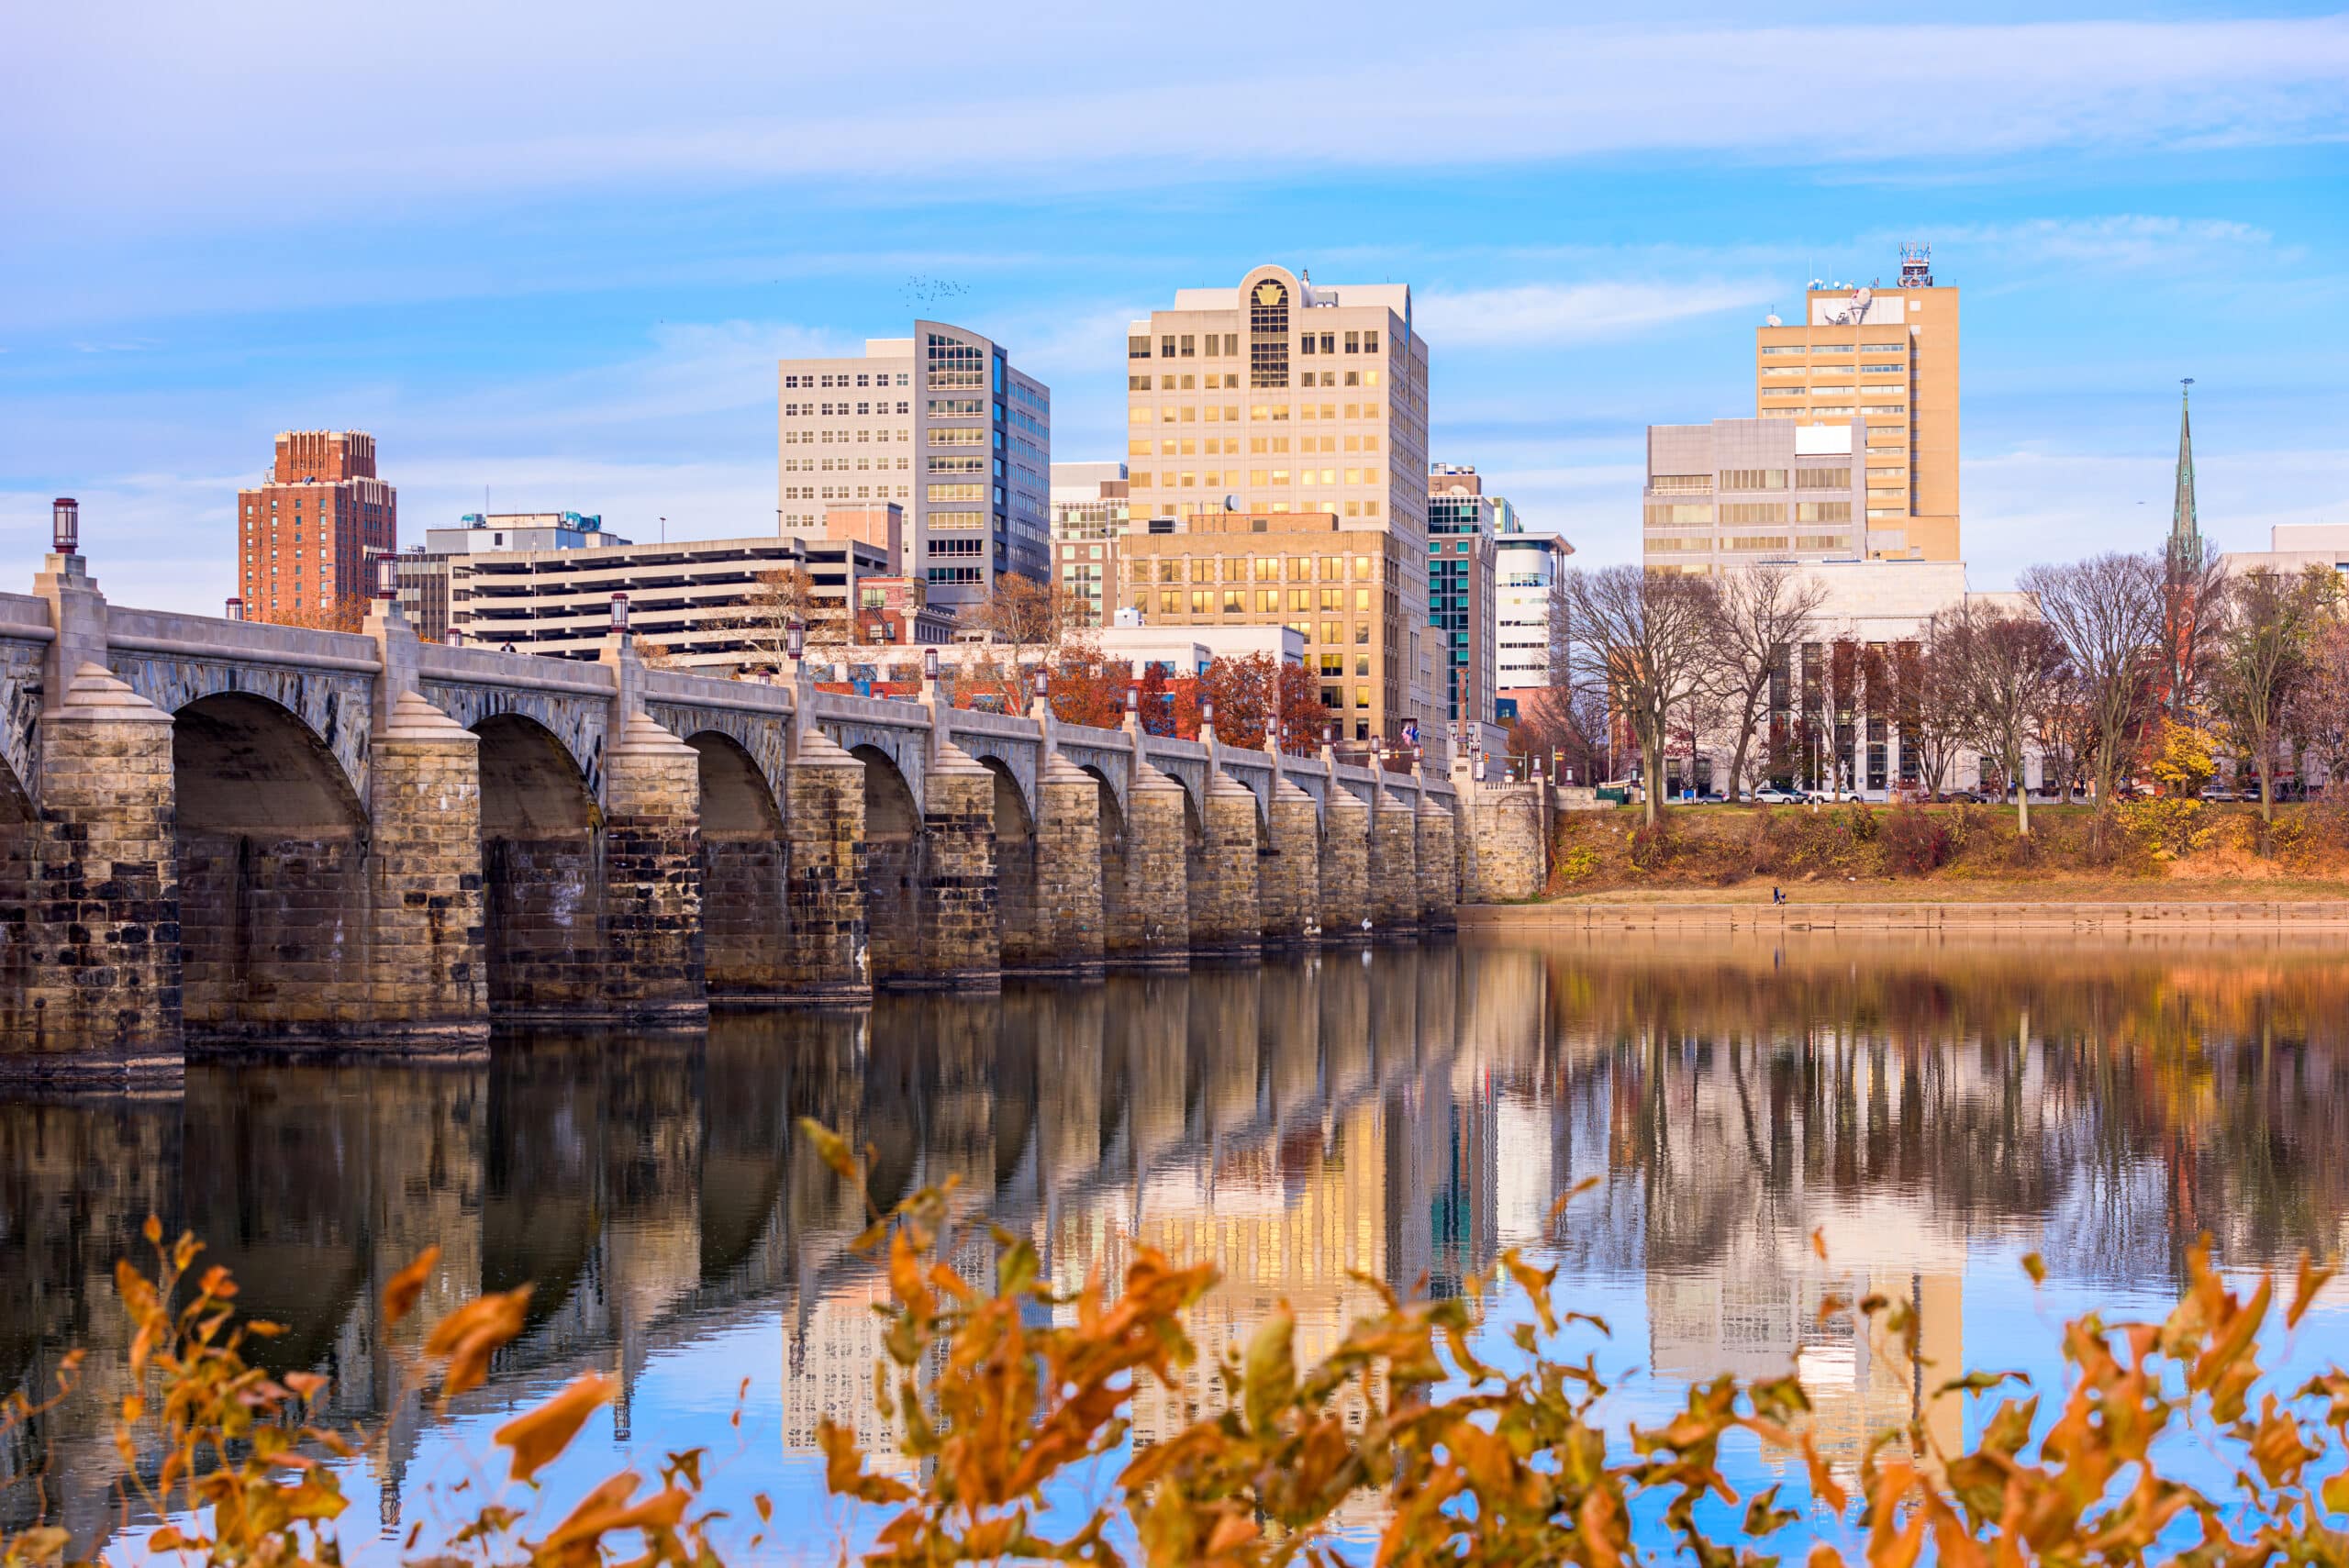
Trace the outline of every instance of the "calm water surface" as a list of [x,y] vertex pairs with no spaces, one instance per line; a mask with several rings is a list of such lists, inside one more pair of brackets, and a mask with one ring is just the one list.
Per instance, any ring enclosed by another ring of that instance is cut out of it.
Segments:
[[[44,1385],[63,1347],[96,1346],[89,1395],[44,1424],[56,1514],[124,1554],[104,1411],[120,1391],[121,1321],[109,1274],[150,1211],[198,1231],[243,1283],[246,1307],[291,1326],[270,1359],[329,1373],[339,1416],[393,1423],[378,1454],[347,1471],[346,1546],[448,1519],[505,1416],[587,1369],[620,1375],[625,1401],[586,1430],[549,1485],[551,1509],[620,1464],[699,1443],[713,1451],[717,1496],[747,1518],[751,1493],[769,1493],[790,1527],[770,1555],[820,1560],[871,1525],[825,1499],[811,1434],[827,1412],[867,1429],[881,1284],[847,1246],[862,1215],[790,1130],[807,1114],[879,1147],[883,1197],[956,1174],[1070,1286],[1144,1242],[1223,1271],[1194,1329],[1208,1345],[1289,1300],[1314,1351],[1372,1300],[1349,1269],[1420,1292],[1449,1293],[1511,1245],[1559,1262],[1570,1303],[1608,1316],[1620,1415],[1652,1418],[1702,1373],[1775,1374],[1799,1354],[1829,1450],[1848,1462],[1870,1431],[1919,1409],[1952,1441],[1984,1414],[1931,1397],[1922,1373],[1812,1324],[1821,1297],[1877,1288],[1920,1302],[1927,1354],[1939,1363],[2053,1370],[2055,1322],[2087,1307],[2158,1311],[2199,1233],[2245,1269],[2342,1248],[2349,1199],[2349,970],[2327,945],[1818,940],[1815,944],[1641,937],[1397,950],[1076,988],[1012,986],[1000,1000],[885,999],[866,1015],[722,1015],[703,1040],[586,1033],[502,1040],[486,1067],[202,1066],[166,1099],[0,1103],[0,1387]],[[536,1283],[529,1331],[449,1423],[418,1420],[374,1314],[384,1279],[429,1242],[444,1248],[446,1286],[427,1317],[477,1291]],[[2349,1356],[2349,1299],[2338,1286],[2289,1348],[2295,1362]],[[33,1433],[0,1452],[6,1523],[22,1522]],[[1147,1436],[1209,1391],[1145,1399],[1137,1426]],[[1786,1456],[1748,1451],[1731,1459],[1744,1479],[1767,1480]],[[1553,1222],[1552,1199],[1586,1175],[1598,1184]],[[2034,1294],[2017,1260],[2037,1251],[2052,1277]]]

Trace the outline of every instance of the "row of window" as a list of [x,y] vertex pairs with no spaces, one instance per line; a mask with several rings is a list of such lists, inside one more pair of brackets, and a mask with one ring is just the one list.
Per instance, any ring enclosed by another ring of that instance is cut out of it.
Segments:
[[[893,498],[888,485],[867,485],[852,487],[847,485],[786,486],[783,490],[784,500],[885,500]],[[904,500],[910,497],[909,486],[899,485],[895,488],[894,499]]]
[[1302,583],[1317,579],[1325,584],[1344,581],[1350,566],[1353,582],[1376,582],[1378,577],[1379,558],[1366,554],[1351,556],[1272,556],[1147,557],[1132,561],[1129,575],[1137,585],[1155,581],[1159,584],[1259,581]]
[[815,390],[878,387],[909,385],[909,373],[896,373],[893,381],[891,373],[788,373],[784,376],[784,385],[786,390],[807,389]]
[[[836,417],[885,415],[892,413],[892,406],[888,401],[827,402],[810,403],[784,403],[782,409],[784,417]],[[894,404],[894,413],[907,416],[911,410],[910,401],[899,400]]]
[[[1236,357],[1240,354],[1239,333],[1181,334],[1160,334],[1157,351],[1160,358]],[[1375,329],[1301,334],[1297,341],[1298,355],[1330,354],[1343,353],[1379,353],[1381,333]],[[1130,335],[1129,343],[1130,360],[1151,359],[1152,346],[1150,335]],[[1285,333],[1285,328],[1275,328],[1272,331]]]
[[[1765,356],[1837,355],[1855,352],[1854,342],[1831,343],[1765,345],[1759,351]],[[1901,353],[1907,346],[1902,339],[1887,341],[1871,341],[1856,345],[1856,351],[1871,353]]]
[[[1376,403],[1342,405],[1342,415],[1337,404],[1252,405],[1247,411],[1251,422],[1288,422],[1294,406],[1297,421],[1379,418],[1382,411]],[[1149,404],[1130,405],[1130,426],[1146,426],[1154,423],[1238,423],[1241,419],[1241,405],[1161,405],[1154,421]]]
[[[1129,442],[1129,457],[1209,455],[1240,455],[1240,438],[1207,438],[1203,439],[1163,438],[1154,446],[1147,437]],[[1290,451],[1290,437],[1256,437],[1249,439],[1248,451],[1260,454],[1279,454]],[[1316,437],[1303,436],[1297,439],[1297,450],[1299,453],[1341,451],[1340,437]],[[1378,435],[1348,435],[1343,438],[1343,452],[1375,452],[1380,450]]]
[[[852,460],[845,456],[835,458],[828,456],[820,459],[785,457],[783,461],[783,472],[807,472],[861,471],[875,468],[887,471],[891,466],[891,460],[885,457],[876,459],[860,456]],[[910,459],[901,456],[895,460],[895,467],[901,471],[909,468]]]
[[[1379,469],[1349,468],[1297,469],[1294,471],[1279,469],[1248,469],[1246,484],[1251,487],[1308,484],[1360,485],[1382,484]],[[1196,483],[1210,487],[1238,484],[1240,471],[1209,471],[1197,474],[1189,471],[1135,471],[1130,476],[1130,488],[1136,491],[1156,487],[1192,487]]]

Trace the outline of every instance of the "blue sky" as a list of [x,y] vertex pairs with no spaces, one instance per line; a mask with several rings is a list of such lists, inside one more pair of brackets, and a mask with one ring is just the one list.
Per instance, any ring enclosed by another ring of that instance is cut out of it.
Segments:
[[1445,15],[1382,3],[1293,15],[1216,0],[1175,12],[1090,6],[462,6],[422,0],[366,17],[286,4],[17,7],[0,75],[0,545],[20,592],[44,543],[48,496],[78,494],[95,573],[125,603],[215,610],[229,588],[233,499],[285,427],[368,428],[400,493],[404,539],[476,506],[595,510],[623,533],[717,536],[773,527],[776,355],[903,332],[918,310],[991,332],[1055,390],[1056,457],[1114,457],[1122,444],[1122,325],[1186,286],[1229,282],[1264,260],[1308,267],[1322,282],[1409,281],[1432,357],[1432,456],[1473,464],[1593,563],[1631,558],[1644,425],[1751,414],[1750,328],[1813,276],[1889,277],[1901,239],[1929,239],[1941,280],[1965,288],[1964,528],[1976,585],[1999,586],[2032,561],[2152,541],[2166,528],[2177,377],[2194,375],[2203,527],[2225,547],[2261,545],[2272,522],[2349,519],[2349,15],[2286,7],[1940,7],[1926,20],[1832,3],[1759,26],[1746,8],[1492,6]]

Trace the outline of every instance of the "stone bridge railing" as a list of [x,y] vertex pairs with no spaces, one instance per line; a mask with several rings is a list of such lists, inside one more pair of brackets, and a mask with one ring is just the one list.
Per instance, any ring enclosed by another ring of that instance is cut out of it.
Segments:
[[878,987],[993,988],[1005,972],[1084,974],[1446,929],[1458,900],[1524,896],[1540,885],[1545,828],[1532,790],[1391,771],[1118,730],[960,708],[936,686],[911,703],[818,692],[805,671],[780,684],[725,681],[645,667],[624,635],[587,663],[420,643],[389,604],[352,635],[108,606],[77,556],[50,556],[32,595],[0,595],[0,1075],[171,1074],[192,1047],[479,1051],[493,1023],[586,1018],[697,1026],[711,1003],[858,1003]]

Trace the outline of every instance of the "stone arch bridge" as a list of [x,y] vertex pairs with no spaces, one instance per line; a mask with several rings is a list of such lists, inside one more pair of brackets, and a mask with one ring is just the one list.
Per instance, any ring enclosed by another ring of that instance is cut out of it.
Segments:
[[0,1075],[117,1077],[176,1073],[186,1050],[287,1048],[478,1052],[494,1023],[594,1019],[697,1026],[712,1003],[860,1003],[877,987],[992,989],[1005,971],[1086,974],[1252,955],[1270,946],[1397,937],[1448,927],[1459,899],[1527,895],[1537,886],[1542,830],[1533,793],[1437,773],[1378,770],[1058,721],[954,708],[949,691],[907,702],[819,693],[809,681],[737,683],[645,667],[623,635],[589,663],[421,643],[389,605],[351,635],[109,606],[79,556],[50,555],[31,595],[0,595]]

